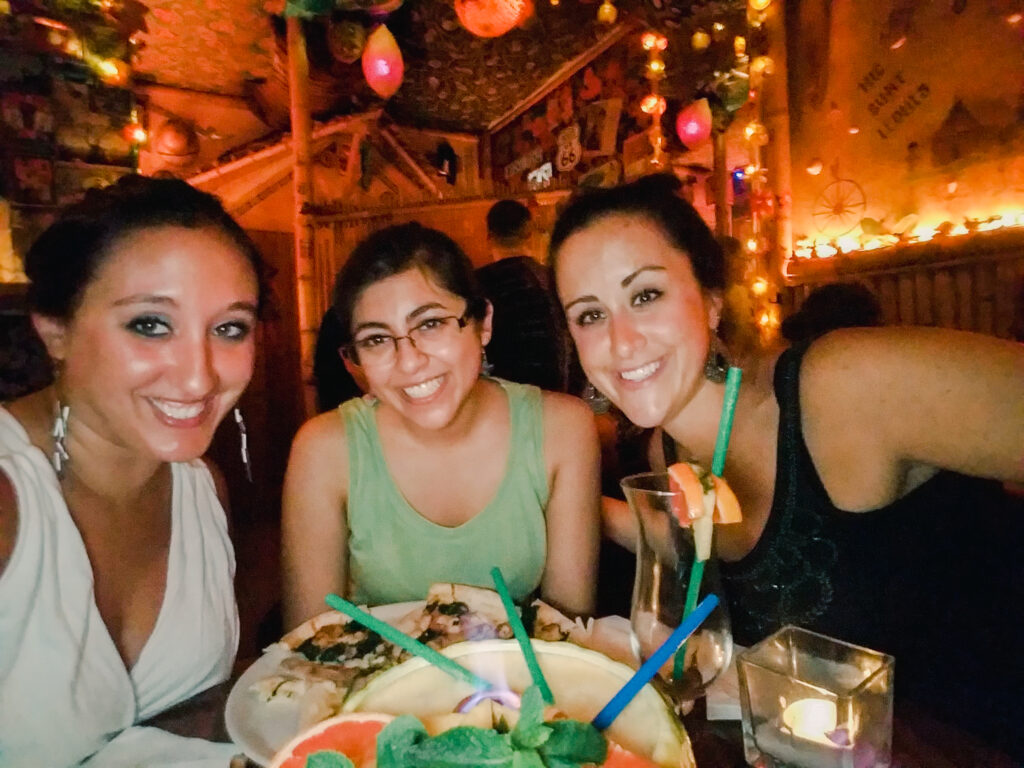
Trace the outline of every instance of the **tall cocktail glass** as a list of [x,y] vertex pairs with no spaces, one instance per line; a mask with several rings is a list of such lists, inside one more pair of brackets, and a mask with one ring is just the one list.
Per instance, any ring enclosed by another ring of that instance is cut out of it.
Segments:
[[[628,503],[638,523],[637,560],[630,619],[633,648],[642,661],[647,659],[683,620],[685,603],[696,553],[692,528],[678,524],[674,509],[686,509],[682,491],[671,491],[667,473],[649,472],[626,477],[621,482]],[[663,689],[680,710],[688,709],[689,703],[704,694],[708,685],[728,666],[732,655],[732,637],[729,618],[714,555],[705,562],[697,601],[712,593],[718,596],[720,603],[687,643],[681,659],[662,668],[659,678]]]

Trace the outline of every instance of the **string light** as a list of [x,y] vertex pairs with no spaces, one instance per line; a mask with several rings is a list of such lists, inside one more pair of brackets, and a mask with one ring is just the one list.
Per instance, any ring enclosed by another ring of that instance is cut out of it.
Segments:
[[618,12],[616,6],[609,0],[604,0],[597,11],[597,20],[601,23],[609,25],[613,24],[617,21]]

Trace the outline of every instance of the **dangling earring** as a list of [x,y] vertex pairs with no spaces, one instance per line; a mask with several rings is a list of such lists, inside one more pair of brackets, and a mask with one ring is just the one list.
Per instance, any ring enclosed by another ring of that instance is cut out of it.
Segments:
[[236,407],[234,410],[234,418],[238,427],[240,438],[240,448],[241,458],[247,479],[251,484],[253,481],[251,463],[248,448],[247,431],[245,423],[240,409]]
[[704,368],[704,374],[705,378],[713,383],[720,384],[725,382],[728,371],[729,363],[725,354],[725,350],[723,345],[716,333],[712,333],[707,357]]
[[582,397],[595,414],[603,414],[609,412],[611,405],[610,400],[601,392],[588,380],[582,392]]
[[493,374],[494,366],[488,360],[486,352],[486,348],[483,348],[482,353],[482,357],[481,374],[484,376],[490,376]]
[[64,469],[70,458],[66,443],[68,431],[69,406],[64,405],[58,400],[56,404],[56,410],[54,424],[52,430],[52,436],[54,440],[54,448],[51,461],[58,478],[63,478]]

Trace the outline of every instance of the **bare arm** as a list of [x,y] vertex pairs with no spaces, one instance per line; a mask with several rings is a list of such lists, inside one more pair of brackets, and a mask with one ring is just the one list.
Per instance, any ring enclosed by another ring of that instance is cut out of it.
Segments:
[[550,495],[546,511],[548,550],[542,585],[543,598],[558,608],[573,614],[592,614],[595,608],[597,564],[600,535],[600,452],[596,427],[592,413],[582,401],[563,395],[544,392],[544,452],[550,480]]
[[1013,482],[1024,481],[1024,346],[982,335],[926,328],[885,328],[877,329],[849,329],[828,335],[809,349],[801,374],[800,394],[807,447],[831,497],[838,507],[855,511],[878,508],[894,501],[940,469]]
[[283,616],[285,628],[289,629],[326,610],[323,597],[330,592],[345,594],[348,579],[346,506],[348,478],[348,467],[342,419],[332,410],[309,421],[299,431],[293,443],[284,483],[282,513],[282,548]]

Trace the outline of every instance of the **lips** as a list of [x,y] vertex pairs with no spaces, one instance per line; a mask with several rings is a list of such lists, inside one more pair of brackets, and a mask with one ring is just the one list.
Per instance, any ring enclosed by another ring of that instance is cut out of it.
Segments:
[[162,421],[170,426],[187,427],[196,425],[202,422],[212,406],[212,402],[209,398],[196,402],[185,402],[162,399],[150,398],[149,401]]
[[618,373],[619,377],[627,382],[634,383],[639,383],[648,379],[656,373],[660,368],[662,363],[660,359],[636,368],[625,370],[620,370]]
[[413,400],[423,400],[432,396],[439,390],[443,382],[443,376],[438,376],[433,378],[408,387],[403,387],[402,390],[406,397]]

